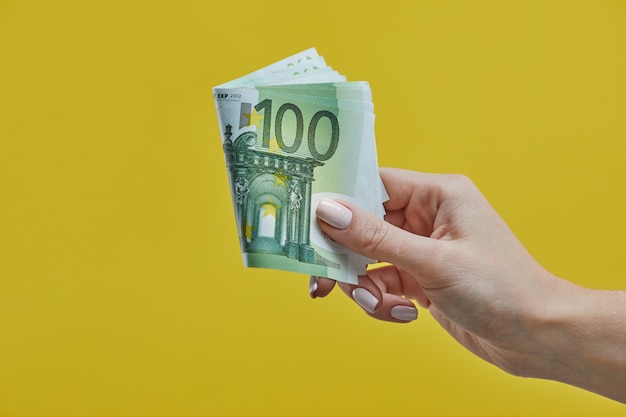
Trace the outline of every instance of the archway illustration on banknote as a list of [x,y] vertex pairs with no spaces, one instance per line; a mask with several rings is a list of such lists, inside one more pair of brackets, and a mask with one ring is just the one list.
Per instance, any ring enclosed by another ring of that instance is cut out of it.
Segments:
[[315,168],[325,164],[312,158],[299,158],[269,151],[260,151],[255,148],[257,137],[255,132],[245,132],[232,141],[232,126],[226,125],[225,130],[224,151],[229,172],[241,248],[243,253],[260,253],[284,256],[303,262],[325,264],[324,260],[316,254],[310,242],[311,200],[312,186]]

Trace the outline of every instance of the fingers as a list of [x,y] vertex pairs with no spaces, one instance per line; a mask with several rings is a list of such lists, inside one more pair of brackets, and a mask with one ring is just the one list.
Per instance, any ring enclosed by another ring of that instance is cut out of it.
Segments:
[[[409,299],[396,295],[388,293],[381,293],[381,298],[377,298],[362,287],[341,283],[338,286],[350,297],[370,316],[379,320],[391,322],[404,323],[410,322],[416,320],[418,316],[418,312],[414,305]],[[375,309],[370,308],[375,304]],[[363,285],[360,280],[359,285]]]
[[360,254],[382,261],[389,262],[409,271],[417,276],[420,268],[428,263],[432,263],[433,251],[437,249],[438,241],[408,232],[348,203],[325,199],[319,203],[316,211],[322,230],[333,240]]
[[438,174],[432,174],[394,168],[381,168],[379,169],[381,179],[389,196],[389,201],[385,203],[385,207],[388,211],[393,210],[403,209],[411,204],[415,204],[423,209],[436,211],[440,202],[452,195],[457,195],[459,191],[459,186],[466,187],[467,178],[462,175]]
[[436,216],[442,200],[446,194],[446,183],[445,176],[421,173],[392,168],[380,168],[380,175],[390,199],[384,203],[386,214],[385,218],[388,222],[424,236],[428,236],[432,233],[433,221]]
[[[369,270],[367,276],[360,276],[357,285],[338,283],[342,291],[366,312],[370,316],[377,319],[391,322],[406,323],[417,319],[418,312],[410,298],[416,299],[423,307],[428,307],[429,301],[412,277],[391,265],[386,267]],[[313,298],[328,295],[335,286],[335,281],[327,278],[312,276],[310,282],[310,293]]]
[[[375,312],[383,296],[380,287],[376,285],[373,281],[364,276],[360,275],[358,285],[354,285],[339,283],[339,285],[346,294],[365,310],[371,313]],[[321,277],[311,276],[309,284],[309,292],[312,298],[323,297],[329,294],[334,287],[336,282],[332,279]]]
[[417,301],[420,306],[427,308],[430,306],[430,301],[423,290],[412,275],[392,265],[369,269],[367,273],[368,277],[380,288],[383,294],[390,294]]
[[311,298],[324,297],[331,292],[335,285],[336,281],[328,278],[313,276],[311,276],[309,282],[309,293]]
[[[359,285],[339,284],[341,289],[371,316],[382,320],[396,322],[407,322],[417,319],[417,311],[411,299],[426,307],[430,306],[430,301],[422,289],[431,287],[430,278],[435,270],[445,264],[442,260],[446,252],[441,240],[430,238],[437,223],[437,215],[440,205],[450,187],[449,180],[443,177],[394,169],[381,169],[381,176],[391,200],[385,204],[387,213],[385,221],[347,202],[325,199],[319,202],[316,212],[322,231],[331,239],[358,253],[377,260],[392,263],[393,267],[370,271],[366,277],[359,277]],[[320,278],[310,282],[311,296],[325,296],[331,291],[335,283]]]

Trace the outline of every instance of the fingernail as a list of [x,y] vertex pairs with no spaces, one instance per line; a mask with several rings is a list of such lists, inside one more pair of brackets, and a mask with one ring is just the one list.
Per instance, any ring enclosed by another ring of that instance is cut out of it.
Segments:
[[360,287],[356,287],[352,292],[352,297],[362,308],[371,313],[374,313],[375,309],[378,304],[379,300],[372,294],[367,290]]
[[392,317],[398,320],[407,321],[412,321],[417,319],[418,313],[417,309],[413,307],[407,306],[395,306],[391,308],[390,313]]
[[353,216],[351,211],[346,207],[332,200],[326,199],[322,199],[319,203],[316,212],[317,217],[334,227],[342,230],[347,228],[350,224]]
[[316,298],[315,292],[317,291],[318,287],[317,278],[314,276],[310,276],[309,285],[309,293],[311,298]]

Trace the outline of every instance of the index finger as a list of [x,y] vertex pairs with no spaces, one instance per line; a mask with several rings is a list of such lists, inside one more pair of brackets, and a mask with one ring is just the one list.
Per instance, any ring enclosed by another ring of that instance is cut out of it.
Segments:
[[415,172],[396,168],[380,168],[380,175],[389,197],[388,201],[383,204],[386,211],[385,220],[394,225],[413,233],[425,236],[430,236],[435,218],[441,201],[442,201],[445,187],[440,175]]

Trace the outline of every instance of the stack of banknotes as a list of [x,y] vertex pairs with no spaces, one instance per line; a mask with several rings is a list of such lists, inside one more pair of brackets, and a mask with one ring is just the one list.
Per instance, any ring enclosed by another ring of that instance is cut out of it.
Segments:
[[382,218],[384,214],[383,202],[388,198],[379,176],[375,138],[372,95],[368,82],[348,82],[345,77],[326,64],[324,58],[311,48],[239,78],[212,88],[214,97],[231,190],[240,245],[245,266],[276,269],[331,278],[343,282],[356,283],[358,275],[364,274],[367,265],[376,261],[351,251],[331,240],[323,234],[315,216],[316,207],[322,199],[336,199],[349,202]]

